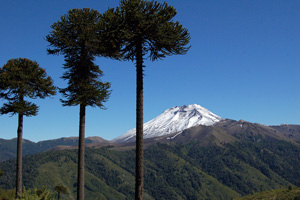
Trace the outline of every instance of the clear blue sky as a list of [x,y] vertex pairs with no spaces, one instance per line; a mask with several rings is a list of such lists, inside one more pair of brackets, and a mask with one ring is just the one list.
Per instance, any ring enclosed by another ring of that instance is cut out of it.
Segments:
[[[169,57],[161,61],[151,62],[146,62],[146,67],[144,83],[144,122],[149,121],[170,107],[191,104],[199,104],[221,117],[260,123],[268,125],[289,124],[300,124],[300,0],[284,0],[217,0],[213,1],[203,0],[167,0],[168,3],[176,8],[178,13],[175,19],[188,29],[191,35],[191,48],[187,55]],[[9,59],[22,57],[37,61],[54,80],[55,84],[61,88],[67,84],[59,78],[64,71],[62,67],[64,60],[63,56],[57,56],[47,55],[45,37],[51,30],[50,26],[70,9],[87,7],[96,9],[102,13],[110,7],[115,7],[119,4],[117,0],[102,1],[96,0],[53,0],[49,1],[33,0],[0,0],[0,66],[2,67]],[[88,108],[87,113],[86,136],[99,136],[105,139],[112,139],[135,127],[135,67],[133,63],[115,61],[102,58],[98,58],[96,62],[104,72],[103,81],[109,81],[112,85],[112,95],[106,104],[107,110],[101,110],[97,108]],[[34,141],[45,140],[78,135],[79,107],[62,107],[59,101],[60,94],[51,99],[34,100],[40,107],[39,115],[24,119],[24,138]],[[10,139],[16,137],[17,123],[17,116],[10,117],[6,115],[0,117],[0,138]]]

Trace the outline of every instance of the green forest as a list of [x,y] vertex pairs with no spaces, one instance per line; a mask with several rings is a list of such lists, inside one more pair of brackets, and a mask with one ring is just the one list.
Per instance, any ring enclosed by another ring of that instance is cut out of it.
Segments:
[[[231,143],[221,147],[213,145],[209,146],[204,146],[194,141],[187,144],[156,144],[145,150],[145,199],[231,199],[273,189],[286,189],[290,187],[295,188],[299,186],[300,180],[300,149],[298,145],[283,141],[271,141],[263,140],[259,142],[254,142],[250,140],[246,140],[239,142]],[[86,149],[86,165],[85,169],[86,181],[85,189],[87,199],[134,199],[135,154],[135,150],[122,151],[114,150],[113,146],[107,147]],[[41,189],[45,187],[53,192],[56,185],[64,185],[70,193],[61,196],[66,199],[76,199],[76,176],[77,150],[66,150],[64,151],[50,151],[25,157],[23,171],[25,188],[36,188]],[[9,190],[15,188],[15,160],[10,160],[0,163],[0,167],[6,174],[0,178],[0,187]],[[300,195],[298,190],[294,190],[296,195]]]

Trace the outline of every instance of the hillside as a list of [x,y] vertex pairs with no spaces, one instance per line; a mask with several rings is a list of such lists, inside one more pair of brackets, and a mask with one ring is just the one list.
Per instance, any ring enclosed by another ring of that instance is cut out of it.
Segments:
[[[156,124],[166,128],[165,130],[177,130],[177,132],[156,133],[157,137],[146,137],[144,141],[145,151],[145,199],[222,199],[226,200],[252,194],[256,192],[297,186],[300,182],[300,125],[291,125],[269,126],[247,122],[242,120],[238,121],[227,119],[220,119],[208,125],[197,124],[194,119],[203,119],[204,115],[200,113],[199,109],[187,109],[183,106],[178,115],[177,111],[167,112],[166,123]],[[86,138],[86,157],[85,186],[87,199],[134,199],[135,153],[135,147],[134,136],[127,140],[107,141],[97,137]],[[78,138],[72,137],[45,141],[35,143],[27,140],[23,140],[23,180],[25,188],[44,187],[51,189],[58,185],[65,185],[70,192],[68,199],[75,199],[77,179],[77,148]],[[0,167],[6,174],[0,178],[0,188],[11,189],[15,187],[15,160],[7,160],[15,157],[16,139],[12,140],[0,140]],[[183,130],[177,129],[174,125],[177,119],[177,115],[188,123],[182,122],[179,127],[189,127],[189,123],[194,125]]]
[[[160,115],[144,124],[145,129],[144,134],[144,138],[145,146],[148,147],[158,142],[163,143],[179,143],[184,144],[193,141],[200,142],[202,146],[213,145],[223,146],[225,144],[246,139],[257,140],[265,139],[270,141],[279,140],[285,140],[296,144],[300,144],[300,125],[290,125],[286,124],[278,126],[268,126],[260,124],[247,122],[242,120],[238,121],[227,119],[223,119],[204,108],[198,105],[195,104],[186,106],[178,106],[168,109]],[[62,138],[51,140],[41,141],[36,143],[25,139],[23,141],[23,156],[30,155],[50,150],[58,150],[73,149],[77,148],[78,140],[77,136],[76,137]],[[114,145],[116,149],[121,149],[126,150],[135,148],[135,130],[133,129],[111,141],[105,140],[99,137],[89,137],[85,139],[86,146],[94,148],[106,146]],[[0,162],[6,160],[11,159],[16,157],[16,139],[6,140],[0,138]]]
[[252,195],[247,196],[239,198],[233,199],[236,200],[254,200],[252,199],[259,200],[275,200],[273,199],[280,200],[300,200],[300,187],[295,188],[291,187],[287,187],[289,188],[278,189],[269,191],[259,192]]
[[[78,144],[78,138],[76,137],[68,137],[70,138],[63,137],[65,138],[61,138],[52,140],[41,141],[36,143],[25,139],[23,139],[23,156],[31,155],[34,154],[47,151],[48,150],[56,147],[57,148],[66,148],[66,146],[77,146]],[[11,159],[16,157],[17,139],[15,138],[10,140],[0,139],[0,162],[6,160]],[[99,137],[90,137],[86,138],[86,144],[93,144],[95,143],[100,144],[105,143],[109,143],[109,141],[107,141]]]
[[[219,145],[204,145],[198,141],[192,141],[180,144],[164,144],[158,143],[148,147],[145,151],[145,199],[229,199],[251,194],[256,192],[298,185],[300,181],[300,149],[298,145],[283,140],[268,140],[255,135],[256,139],[250,138]],[[135,155],[134,150],[122,151],[115,151],[113,146],[98,148],[90,148],[86,150],[86,191],[87,199],[132,199],[134,191]],[[46,186],[51,190],[57,185],[64,185],[72,192],[69,198],[74,198],[76,189],[76,162],[77,158],[76,149],[67,151],[52,151],[29,156],[24,159],[24,184],[26,188]],[[9,189],[14,187],[14,161],[10,160],[0,163],[0,167],[6,174],[0,180],[0,187]]]

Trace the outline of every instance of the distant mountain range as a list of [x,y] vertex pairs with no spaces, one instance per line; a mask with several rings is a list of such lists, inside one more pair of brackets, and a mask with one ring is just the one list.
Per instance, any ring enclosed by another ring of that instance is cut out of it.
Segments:
[[[58,139],[41,141],[36,143],[25,139],[23,139],[23,156],[30,155],[50,150],[51,149],[58,149],[75,148],[78,144],[78,137],[64,137]],[[13,139],[8,140],[2,139],[0,139],[0,162],[6,160],[11,159],[16,157],[16,155],[17,139],[15,138]],[[95,143],[99,144],[104,143],[109,143],[109,141],[107,141],[99,137],[89,137],[85,139],[85,141],[87,145]]]
[[[208,199],[225,200],[251,194],[255,192],[279,188],[296,187],[300,182],[300,125],[287,125],[270,126],[239,120],[223,119],[198,105],[190,105],[168,109],[159,116],[145,124],[144,142],[145,150],[145,199]],[[111,142],[98,137],[86,138],[86,181],[85,186],[87,199],[134,199],[135,149],[135,131],[131,130]],[[35,143],[24,139],[24,148],[23,171],[24,187],[31,188],[45,186],[51,190],[57,185],[65,185],[70,192],[66,199],[75,199],[76,191],[77,148],[78,138],[72,137],[45,141]],[[14,187],[15,181],[15,161],[10,159],[15,157],[16,145],[16,139],[8,140],[0,139],[0,169],[6,173],[0,180],[0,188],[10,189]]]
[[[261,191],[299,186],[300,180],[300,150],[299,143],[286,141],[273,137],[268,137],[268,132],[261,134],[253,132],[258,127],[244,124],[245,131],[237,135],[233,134],[227,141],[227,132],[219,128],[208,129],[202,125],[188,129],[168,143],[162,143],[152,138],[146,139],[148,145],[145,151],[144,159],[145,167],[145,200],[152,200],[159,199],[163,200],[170,199],[183,200],[187,199],[208,200],[227,200]],[[99,148],[87,148],[85,160],[85,187],[86,199],[98,199],[119,200],[134,199],[135,154],[134,147],[125,142],[126,146],[121,146],[117,144]],[[24,157],[23,162],[23,183],[26,188],[39,188],[46,187],[52,190],[58,185],[64,185],[70,191],[70,195],[65,195],[65,199],[76,199],[77,150],[58,150],[40,153]],[[15,187],[15,160],[0,161],[0,169],[6,174],[0,178],[0,188],[11,189]],[[227,121],[227,125],[236,125],[228,129],[241,127],[239,122],[233,122]],[[185,137],[189,138],[176,143],[174,140]],[[165,138],[159,141],[170,141]]]
[[[219,145],[236,141],[246,138],[254,138],[258,135],[269,140],[283,140],[295,143],[300,143],[300,125],[289,125],[287,124],[275,126],[268,126],[260,124],[247,122],[242,120],[238,121],[228,119],[224,119],[197,104],[178,106],[166,110],[160,115],[144,124],[144,137],[145,145],[149,146],[158,142],[163,143],[187,143],[191,141],[197,141],[204,145],[209,143]],[[24,156],[51,150],[60,150],[77,148],[79,138],[75,137],[64,138],[42,141],[36,143],[25,139],[23,141],[23,154]],[[90,137],[86,138],[86,146],[90,147],[115,146],[115,148],[124,149],[134,148],[135,144],[135,128],[110,141],[106,140],[100,137]],[[16,139],[6,140],[0,138],[0,161],[10,159],[16,157]]]

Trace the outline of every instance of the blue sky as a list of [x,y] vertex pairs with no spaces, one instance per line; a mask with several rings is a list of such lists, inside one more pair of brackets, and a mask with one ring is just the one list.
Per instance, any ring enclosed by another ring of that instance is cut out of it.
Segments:
[[[191,50],[185,55],[171,56],[159,61],[154,62],[146,61],[144,84],[144,122],[149,121],[170,107],[192,104],[199,104],[221,117],[237,120],[244,120],[268,125],[289,124],[300,124],[300,6],[300,1],[296,0],[283,1],[279,0],[217,0],[213,1],[203,0],[167,0],[166,2],[175,7],[178,13],[175,19],[188,29],[191,35]],[[47,55],[46,49],[48,44],[44,39],[51,30],[50,26],[69,10],[73,8],[82,8],[86,7],[95,9],[102,13],[110,7],[116,7],[119,1],[115,0],[104,1],[94,0],[53,0],[49,1],[27,0],[0,0],[0,25],[1,29],[0,46],[0,66],[2,67],[9,59],[21,57],[37,61],[54,80],[55,84],[59,87],[64,87],[67,83],[59,78],[64,71],[62,67],[64,61],[63,56],[57,56]],[[97,57],[96,63],[105,72],[102,80],[112,82],[112,93],[110,99],[105,105],[108,109],[87,108],[86,136],[99,136],[105,139],[112,139],[135,127],[135,63],[115,61]],[[62,107],[59,101],[60,94],[54,97],[42,100],[34,100],[40,107],[39,116],[24,118],[24,138],[34,141],[38,141],[78,135],[79,107]],[[0,117],[0,138],[10,139],[16,137],[17,123],[17,116],[10,117],[6,115]]]

